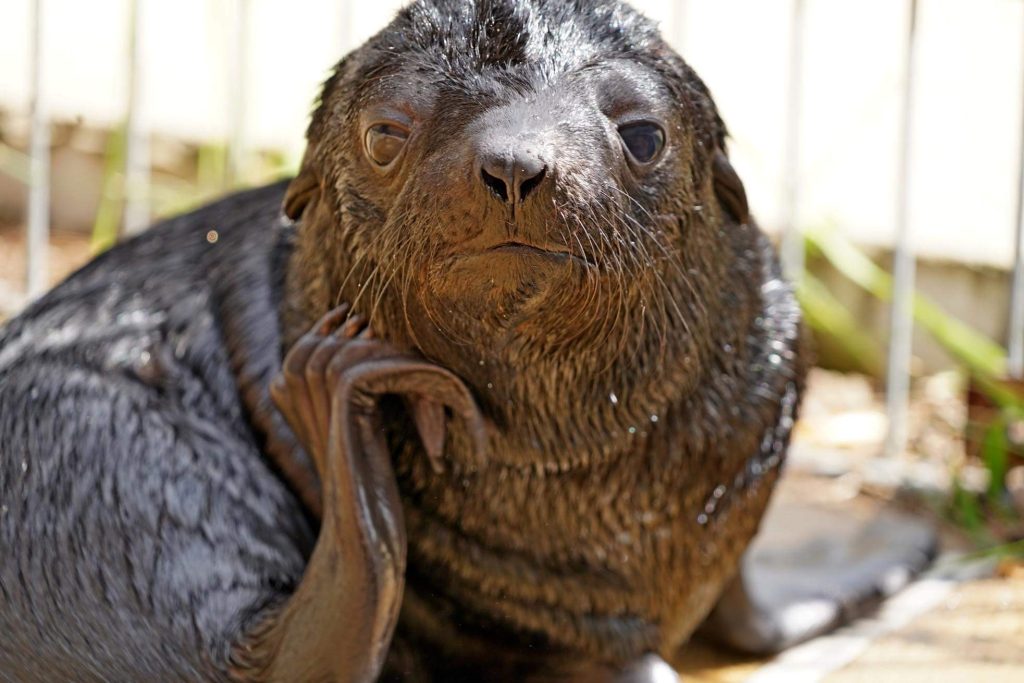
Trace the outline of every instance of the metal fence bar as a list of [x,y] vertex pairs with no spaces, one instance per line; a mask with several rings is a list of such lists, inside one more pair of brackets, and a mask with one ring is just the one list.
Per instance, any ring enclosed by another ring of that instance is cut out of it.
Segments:
[[905,56],[900,137],[900,150],[896,216],[896,237],[893,273],[893,296],[891,308],[891,326],[888,359],[886,400],[889,425],[885,448],[886,455],[894,456],[906,449],[908,434],[908,410],[913,332],[913,302],[915,282],[915,261],[910,242],[909,219],[909,196],[911,184],[912,131],[916,35],[918,11],[918,0],[910,0],[908,28]]
[[[1022,101],[1019,173],[1017,192],[1017,217],[1014,266],[1012,283],[1008,338],[1008,372],[1011,377],[1020,378],[1024,377],[1024,101]],[[1024,32],[1022,32],[1022,45],[1021,72],[1024,76]],[[1024,80],[1021,81],[1022,95],[1024,97]]]
[[803,84],[803,49],[805,22],[805,0],[792,0],[789,56],[784,163],[783,170],[783,208],[782,223],[783,231],[781,255],[785,273],[791,281],[798,282],[803,275],[805,258],[803,236],[798,224],[799,194],[801,104]]
[[247,114],[246,103],[248,91],[246,80],[248,75],[247,65],[249,4],[248,0],[233,0],[230,21],[230,36],[227,75],[229,96],[228,100],[227,185],[231,187],[243,183],[248,154],[247,126]]
[[339,23],[339,52],[343,56],[355,47],[355,38],[353,4],[350,0],[340,0]]
[[128,96],[126,111],[125,136],[126,145],[125,158],[125,200],[122,225],[124,234],[133,235],[143,231],[150,222],[149,194],[150,164],[149,136],[144,124],[143,101],[144,70],[142,64],[142,25],[146,0],[133,0],[130,4]]
[[31,113],[30,172],[26,249],[26,287],[29,298],[34,298],[46,289],[48,266],[50,174],[50,132],[45,91],[43,86],[44,72],[44,16],[45,4],[43,0],[34,0],[32,5],[31,28]]
[[675,50],[680,54],[684,54],[686,39],[686,29],[689,6],[688,0],[676,0],[673,4],[671,31],[671,43]]

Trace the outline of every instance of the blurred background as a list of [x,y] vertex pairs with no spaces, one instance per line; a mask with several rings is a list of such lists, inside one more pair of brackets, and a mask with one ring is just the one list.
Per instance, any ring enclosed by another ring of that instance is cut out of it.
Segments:
[[[961,642],[946,632],[961,614],[956,608],[925,630],[933,649],[912,654],[931,663],[949,648],[988,648],[982,655],[943,662],[959,678],[1024,680],[1024,589],[1018,560],[1024,552],[1024,272],[1020,259],[1024,176],[1024,3],[1019,0],[634,0],[709,85],[732,135],[730,151],[760,223],[779,243],[814,334],[818,360],[791,456],[790,472],[803,473],[833,505],[892,504],[940,524],[949,548],[987,562],[1004,578],[958,584],[942,598],[976,606],[984,622],[963,621]],[[341,56],[385,25],[403,2],[334,0],[4,0],[0,7],[0,319],[9,316],[94,255],[163,217],[182,212],[236,188],[260,184],[294,173],[302,154],[306,123],[320,84]],[[736,672],[718,661],[690,673],[725,680]],[[921,632],[895,631],[897,653],[922,639]],[[1016,612],[1016,621],[1000,622],[991,616]],[[744,678],[760,663],[738,667]]]

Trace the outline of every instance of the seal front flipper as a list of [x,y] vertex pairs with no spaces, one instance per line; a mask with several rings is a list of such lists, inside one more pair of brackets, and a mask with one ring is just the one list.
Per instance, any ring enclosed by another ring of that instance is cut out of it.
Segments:
[[929,523],[886,509],[867,516],[852,513],[848,510],[788,500],[783,495],[769,510],[760,533],[744,556],[739,575],[733,580],[703,626],[702,633],[723,644],[750,654],[773,654],[830,631],[874,610],[883,600],[905,586],[909,580],[929,566],[937,547],[937,534]]
[[[378,408],[380,395],[397,394],[414,403],[427,399],[449,407],[465,419],[472,433],[483,435],[483,427],[470,393],[454,375],[424,361],[399,354],[390,345],[375,339],[358,316],[342,322],[348,310],[329,313],[293,347],[271,389],[274,400],[313,458],[323,486],[323,511],[319,538],[299,587],[284,604],[268,613],[233,649],[232,672],[237,680],[299,680],[372,681],[379,675],[397,619],[403,591],[407,546],[399,496]],[[439,426],[431,425],[431,439],[436,442]]]

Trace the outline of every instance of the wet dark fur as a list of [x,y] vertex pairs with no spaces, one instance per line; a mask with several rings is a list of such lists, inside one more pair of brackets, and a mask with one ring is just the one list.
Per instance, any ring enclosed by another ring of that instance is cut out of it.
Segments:
[[[247,193],[162,225],[90,264],[0,331],[0,629],[0,675],[15,680],[223,677],[230,648],[268,606],[280,605],[300,578],[320,504],[309,463],[269,405],[265,388],[286,346],[332,305],[351,300],[382,336],[463,376],[495,428],[489,466],[472,468],[465,434],[450,435],[445,473],[433,472],[403,419],[396,415],[392,435],[410,542],[407,590],[388,676],[447,677],[501,669],[512,679],[545,659],[580,656],[621,663],[649,650],[671,655],[710,609],[757,527],[784,452],[802,382],[798,311],[770,246],[746,214],[745,201],[723,155],[725,132],[705,87],[638,14],[615,2],[436,0],[405,9],[393,25],[343,61],[328,82],[311,126],[306,160],[286,202],[297,229],[280,223],[281,185]],[[489,207],[486,189],[465,181],[469,152],[460,144],[498,106],[545,111],[566,124],[558,145],[558,175],[512,220]],[[584,100],[602,78],[617,79],[615,69],[635,70],[651,99],[668,112],[670,154],[646,177],[628,175],[600,112],[565,103]],[[581,260],[545,275],[511,269],[493,288],[457,257],[460,246],[488,238],[488,231],[563,241]],[[402,173],[383,180],[361,158],[360,114],[367,104],[416,92],[425,132],[410,139]]]
[[[0,330],[0,627],[0,681],[141,681],[222,678],[230,646],[263,607],[277,602],[297,583],[314,537],[302,508],[269,466],[264,454],[275,415],[269,412],[264,387],[281,362],[276,317],[277,266],[286,246],[278,215],[284,187],[279,185],[239,195],[166,223],[96,259]],[[210,229],[219,231],[216,245],[205,237]]]

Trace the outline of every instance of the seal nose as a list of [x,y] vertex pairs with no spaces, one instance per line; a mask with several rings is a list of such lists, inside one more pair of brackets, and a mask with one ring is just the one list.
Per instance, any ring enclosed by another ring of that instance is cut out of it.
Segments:
[[536,154],[525,151],[511,153],[503,153],[489,152],[482,155],[480,160],[481,174],[483,181],[488,188],[504,202],[516,204],[521,202],[542,183],[547,173],[547,166]]

